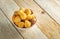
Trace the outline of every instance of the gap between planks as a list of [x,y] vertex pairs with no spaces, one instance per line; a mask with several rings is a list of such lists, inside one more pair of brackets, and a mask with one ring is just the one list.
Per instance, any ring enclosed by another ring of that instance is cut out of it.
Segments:
[[[40,28],[42,32],[50,39],[60,39],[60,25],[48,15],[46,11],[45,11],[39,7],[38,6],[34,1],[33,3],[33,0],[28,1],[30,0],[22,0],[24,1],[20,0],[16,0],[18,1],[14,0],[16,3],[17,5],[22,6],[28,8],[31,8],[34,12],[34,13],[36,16],[37,18],[37,22],[38,20],[37,24],[39,28],[39,30]],[[41,11],[45,12],[43,13],[45,14],[41,14]],[[25,5],[26,6],[24,6],[24,5]],[[37,15],[37,13],[38,13],[38,14]]]
[[4,13],[1,9],[0,7],[0,39],[24,39],[20,36],[22,35],[19,35],[19,34],[16,30],[11,24],[8,19],[7,19],[3,13]]
[[[12,22],[11,18],[12,16],[11,15],[13,15],[14,10],[19,9],[19,7],[17,7],[17,5],[12,0],[9,1],[8,0],[5,0],[1,2],[2,5],[1,5],[2,10],[4,11],[7,17],[9,18],[9,20]],[[25,32],[24,31],[22,32],[21,30],[19,30],[21,34],[22,33],[23,36],[24,36],[24,39],[47,39],[47,37],[36,26],[35,28],[29,30],[27,32]],[[4,2],[5,4],[2,3]],[[31,32],[33,32],[31,33]],[[10,5],[9,4],[10,4]],[[4,6],[5,5],[5,6]],[[23,32],[24,32],[24,33]]]
[[25,38],[21,35],[21,34],[17,29],[15,26],[7,16],[1,8],[0,9],[3,13],[4,15],[9,21],[15,29],[20,35],[23,39]]

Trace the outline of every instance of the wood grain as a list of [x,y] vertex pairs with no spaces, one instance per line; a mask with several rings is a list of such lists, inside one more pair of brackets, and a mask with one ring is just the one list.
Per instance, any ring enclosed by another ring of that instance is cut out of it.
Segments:
[[[20,32],[23,35],[24,39],[47,39],[47,37],[36,27],[32,29],[30,29],[25,32],[20,30],[20,29],[18,29]],[[11,20],[11,16],[14,10],[18,9],[19,7],[16,7],[16,4],[14,2],[12,3],[12,1],[5,0],[4,2],[1,2],[2,5],[1,5],[2,10],[5,11],[5,13],[9,19]],[[4,5],[6,5],[5,7]],[[5,4],[2,3],[5,3]],[[11,4],[9,5],[9,4]],[[7,7],[7,6],[9,6]],[[6,12],[8,12],[6,13]],[[7,2],[6,1],[7,1]],[[5,2],[6,2],[6,3]],[[22,3],[23,3],[23,2]],[[13,6],[13,7],[12,6]]]
[[60,0],[54,0],[59,6],[60,6]]
[[[12,22],[11,18],[15,9],[16,10],[19,9],[19,7],[25,7],[25,8],[29,8],[32,9],[32,11],[34,12],[34,14],[36,17],[37,19],[36,25],[29,29],[28,30],[20,30],[20,29],[18,29],[19,31],[23,35],[24,39],[60,39],[60,25],[57,24],[47,13],[47,12],[46,12],[40,7],[33,0],[14,0],[13,2],[12,0],[8,1],[8,0],[4,0],[4,1],[1,0],[0,3],[1,6],[0,6],[7,16],[11,21]],[[54,4],[56,3],[53,0]],[[14,1],[16,1],[14,2]],[[6,3],[4,4],[4,3]],[[17,6],[17,5],[19,5]],[[20,6],[18,7],[18,6]],[[57,17],[56,18],[57,19]],[[42,1],[42,0],[41,0]],[[52,0],[51,1],[52,1]],[[15,2],[16,2],[16,3]],[[43,2],[44,3],[44,2]],[[58,5],[57,5],[58,6]],[[51,11],[52,12],[52,11]],[[50,12],[49,12],[50,13]]]
[[24,39],[48,39],[41,31],[37,26],[38,25],[35,25],[29,29],[23,30],[18,29],[19,31],[20,33],[21,31],[22,36],[23,34]]
[[41,0],[35,0],[43,9],[47,11],[49,15],[53,18],[60,24],[60,1],[58,0],[43,0],[45,1]]
[[[37,24],[39,28],[39,30],[40,28],[42,32],[46,35],[48,39],[60,39],[60,25],[56,23],[57,22],[53,20],[47,13],[48,12],[46,12],[41,8],[32,0],[14,0],[18,6],[26,7],[27,8],[31,8],[33,11],[37,19]],[[43,4],[41,4],[42,2],[39,4],[43,5],[45,3],[43,2]],[[36,0],[36,1],[37,1],[38,0]],[[43,0],[41,0],[41,1],[42,1]],[[55,1],[53,1],[53,2],[54,2]],[[57,6],[58,6],[58,5],[57,4]],[[45,9],[46,9],[46,8],[45,7]],[[53,10],[53,9],[52,8],[52,10]],[[52,11],[51,10],[51,12],[52,12]],[[42,12],[43,12],[43,13],[42,14]],[[49,13],[50,13],[50,12],[49,11]],[[52,15],[53,17],[53,14]],[[57,19],[57,18],[56,17],[56,19]],[[51,0],[51,1],[52,1],[52,0]]]
[[[24,39],[47,39],[47,37],[36,27],[32,29],[30,29],[25,32],[24,32],[25,30],[23,31],[20,30],[19,28],[18,30],[20,31],[21,34],[23,35]],[[10,19],[10,21],[12,21],[11,18],[14,12],[14,10],[17,10],[19,7],[15,4],[15,2],[11,0],[11,1],[5,0],[0,2],[2,5],[1,5],[2,10],[4,11],[7,17]],[[5,3],[5,4],[4,3]],[[36,26],[36,25],[35,25]]]
[[5,16],[1,10],[0,8],[0,39],[23,39],[16,30],[11,24],[7,18]]
[[[23,31],[19,29],[18,29],[21,34],[23,35],[24,39],[47,39],[47,37],[43,34],[39,28],[35,27],[31,29],[24,31],[26,30]],[[8,18],[12,21],[11,18],[14,12],[14,10],[18,9],[19,8],[14,2],[6,0],[2,1],[1,2],[2,5],[1,6],[2,9],[5,13]],[[23,5],[23,0],[21,1],[22,3]],[[4,3],[6,4],[3,4]],[[9,4],[10,4],[10,5],[9,6]],[[7,6],[4,6],[5,5]],[[27,7],[28,7],[28,6],[27,5]],[[35,24],[35,26],[36,26],[36,25]]]

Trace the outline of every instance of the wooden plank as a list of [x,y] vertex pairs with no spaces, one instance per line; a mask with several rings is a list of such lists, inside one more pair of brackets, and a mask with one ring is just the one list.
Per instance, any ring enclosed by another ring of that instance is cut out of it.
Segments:
[[[36,27],[31,29],[24,31],[26,30],[23,31],[19,29],[18,29],[22,35],[23,35],[24,39],[47,39],[47,37],[39,30],[41,29],[39,29]],[[11,20],[12,22],[11,17],[13,14],[14,10],[18,9],[19,7],[16,6],[14,2],[6,0],[2,1],[1,2],[2,5],[1,6],[2,9],[10,20]],[[22,5],[23,3],[23,1],[21,0]],[[20,1],[19,0],[19,2],[20,2]],[[4,3],[6,4],[3,4]],[[9,4],[10,4],[10,5],[9,6]],[[6,6],[5,7],[5,5],[6,5]],[[27,7],[28,7],[28,6],[27,5]],[[36,26],[36,25],[35,24],[35,26]]]
[[54,0],[59,6],[60,6],[60,0]]
[[60,24],[60,1],[58,0],[43,0],[45,1],[41,0],[35,0],[41,7],[47,11],[49,15],[53,18]]
[[48,39],[41,31],[37,26],[38,25],[35,25],[29,29],[23,30],[17,29],[20,31],[18,32],[22,32],[21,33],[24,38],[25,39]]
[[7,18],[6,18],[0,8],[0,39],[23,39],[16,30],[11,24]]
[[12,21],[12,19],[11,18],[15,10],[19,9],[19,8],[15,2],[11,0],[10,1],[8,0],[2,0],[4,1],[0,0],[0,5],[1,9],[5,12],[9,19]]
[[[37,19],[37,23],[36,23],[41,31],[45,34],[43,35],[46,35],[48,39],[60,39],[60,25],[55,22],[45,11],[41,8],[32,0],[14,0],[17,4],[18,6],[22,6],[26,8],[31,8],[33,11]],[[36,32],[40,34],[42,33],[38,32],[38,29]],[[44,1],[43,4],[39,3],[42,5],[46,3]],[[40,0],[42,1],[44,0]],[[34,28],[33,27],[33,29],[34,29]],[[35,34],[36,34],[36,33],[35,32]],[[26,34],[26,36],[27,36],[27,35]],[[35,36],[35,35],[34,34],[34,36]]]

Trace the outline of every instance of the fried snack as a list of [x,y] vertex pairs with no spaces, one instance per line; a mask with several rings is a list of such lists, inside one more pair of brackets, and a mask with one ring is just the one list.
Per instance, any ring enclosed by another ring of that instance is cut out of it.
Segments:
[[25,20],[25,26],[26,28],[30,28],[31,26],[31,22],[27,20]]
[[19,11],[15,11],[14,14],[16,16],[17,16]]
[[20,10],[22,10],[24,13],[25,9],[26,8],[21,7]]
[[30,9],[26,9],[22,7],[23,8],[21,8],[17,11],[15,11],[13,15],[12,20],[17,27],[22,28],[29,28],[36,23],[36,18],[33,14],[32,10]]
[[21,20],[19,16],[18,16],[17,15],[14,19],[14,23],[22,21]]
[[29,20],[32,19],[32,15],[27,15],[27,19]]
[[24,26],[24,22],[17,22],[15,23],[19,28],[23,28]]
[[30,15],[32,16],[32,19],[37,18],[33,15],[35,14]]
[[27,15],[27,19],[30,20],[34,18],[34,17],[33,13],[32,15]]
[[31,10],[29,9],[25,9],[25,13],[28,15],[29,14],[31,14]]
[[14,14],[12,17],[12,21],[14,22],[15,16]]
[[18,17],[18,11],[15,11],[13,16],[12,17],[13,23],[15,18],[17,15]]
[[21,19],[23,20],[27,18],[25,17],[27,17],[25,13],[21,11],[19,11],[19,13],[17,14],[19,14]]
[[33,26],[35,24],[37,20],[35,19],[37,18],[34,18],[28,21],[32,22],[31,23]]

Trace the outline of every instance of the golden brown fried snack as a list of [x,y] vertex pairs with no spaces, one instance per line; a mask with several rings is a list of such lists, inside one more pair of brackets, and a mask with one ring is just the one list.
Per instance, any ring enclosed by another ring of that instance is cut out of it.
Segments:
[[25,9],[25,13],[28,15],[29,14],[31,14],[31,10],[29,9]]
[[13,23],[14,22],[15,16],[13,14],[12,19]]
[[20,17],[22,20],[26,19],[27,16],[26,15],[24,12],[23,13],[21,9],[18,14],[20,15]]
[[31,22],[27,20],[25,20],[25,26],[26,28],[30,28],[31,26]]
[[26,8],[21,7],[20,10],[22,10],[24,13],[25,9]]
[[31,15],[27,15],[27,19],[30,20],[34,18],[34,15],[32,13]]
[[19,28],[23,28],[24,26],[24,22],[17,22],[15,23]]
[[32,22],[31,23],[33,26],[35,24],[37,20],[35,19],[37,18],[34,18],[28,21]]
[[18,12],[20,11],[15,11],[14,14],[14,16],[19,16]]
[[14,19],[15,24],[16,22],[20,22],[21,20],[19,16],[16,16]]
[[34,24],[36,23],[36,19],[34,15],[33,14],[32,10],[30,9],[26,9],[22,7],[23,8],[21,8],[17,11],[14,12],[14,16],[13,14],[12,20],[15,24],[16,25],[20,28],[25,28],[23,27],[28,28],[29,28]]

